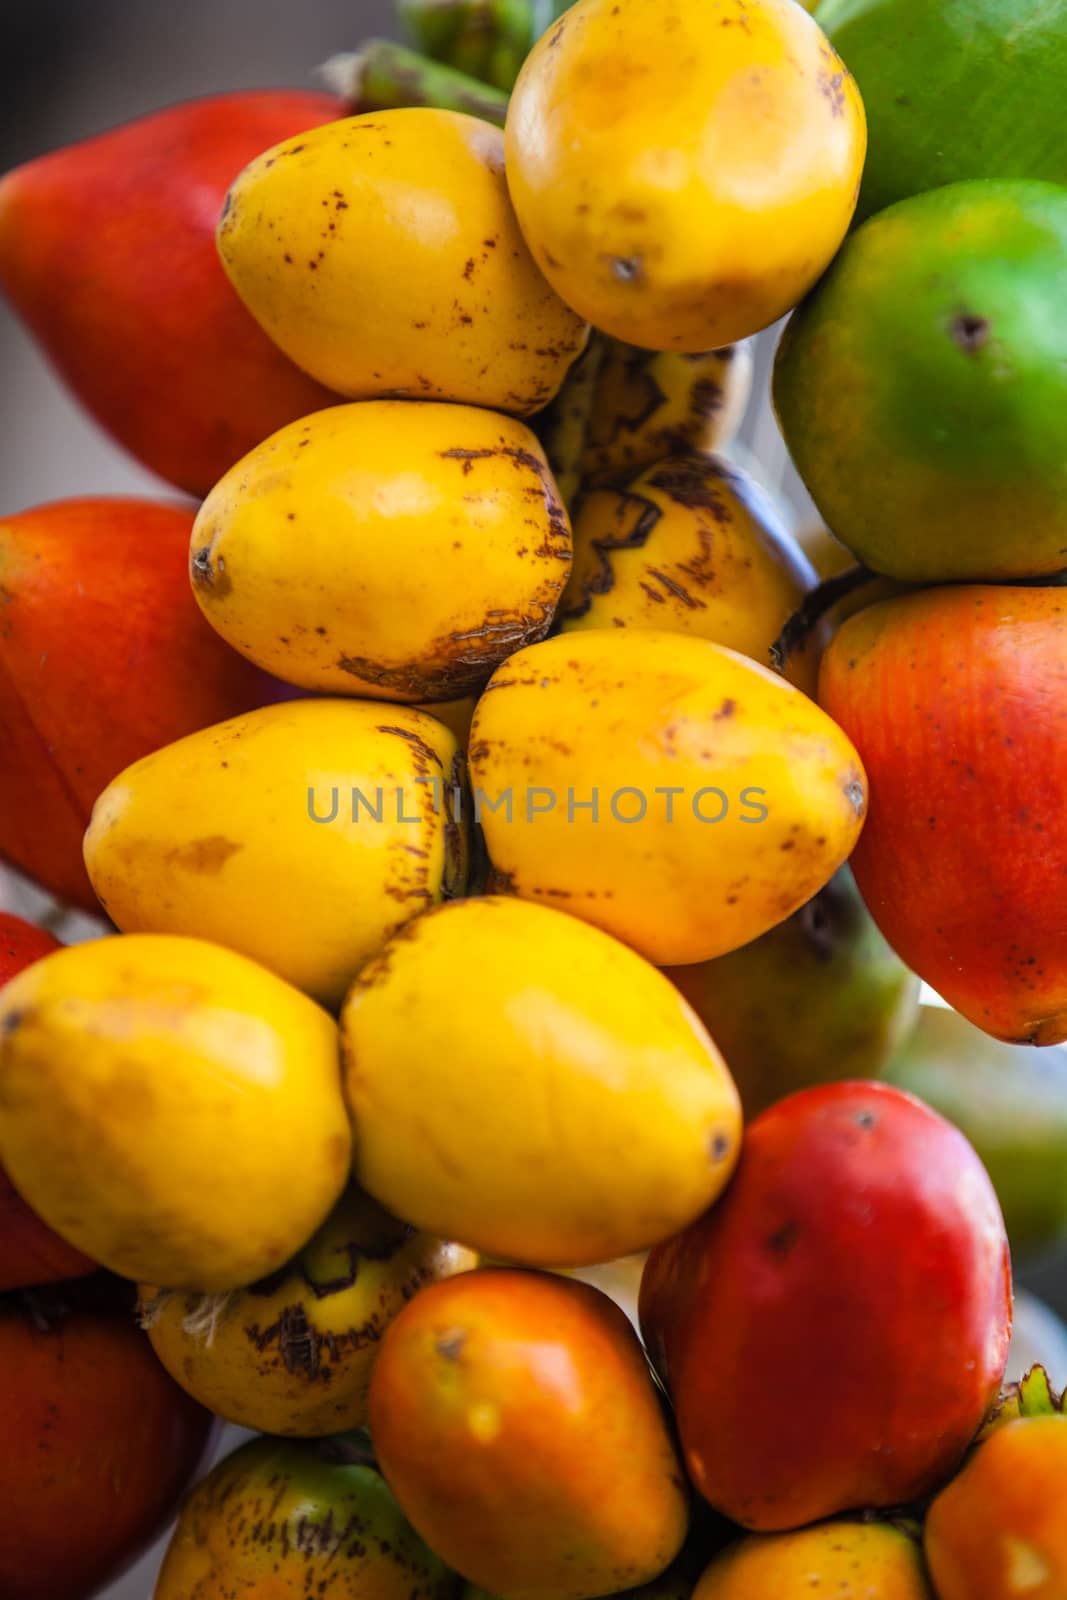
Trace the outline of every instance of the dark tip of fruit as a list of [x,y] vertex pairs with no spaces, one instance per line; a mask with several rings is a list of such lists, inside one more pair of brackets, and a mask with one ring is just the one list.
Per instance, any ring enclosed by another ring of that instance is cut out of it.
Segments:
[[877,1124],[877,1116],[869,1110],[865,1110],[858,1113],[855,1120],[858,1126],[864,1129],[871,1129]]
[[713,1164],[718,1164],[725,1159],[731,1148],[730,1141],[723,1133],[715,1133],[709,1143],[709,1154]]
[[466,1333],[462,1330],[455,1330],[441,1336],[437,1341],[436,1347],[439,1354],[445,1359],[451,1361],[458,1361],[466,1341]]
[[970,313],[960,313],[950,324],[950,334],[961,350],[968,354],[975,354],[987,343],[990,336],[991,326],[986,318]]

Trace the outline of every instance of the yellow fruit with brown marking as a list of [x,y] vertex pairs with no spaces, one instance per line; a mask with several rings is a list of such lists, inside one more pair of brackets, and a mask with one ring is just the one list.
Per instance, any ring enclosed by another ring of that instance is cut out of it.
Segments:
[[496,672],[477,706],[469,752],[474,801],[498,883],[523,898],[561,907],[626,941],[658,965],[708,960],[755,939],[808,901],[850,854],[866,810],[866,778],[852,743],[820,708],[782,678],[725,647],[689,635],[621,628],[569,632],[517,653]]
[[693,453],[706,454],[725,449],[737,431],[750,396],[753,370],[752,354],[745,343],[693,354],[651,351],[601,337],[602,346],[580,468],[583,482],[589,485],[631,477],[643,468],[670,456]]
[[476,1265],[474,1253],[419,1232],[388,1214],[352,1185],[321,1229],[280,1272],[269,1279],[226,1295],[200,1297],[141,1287],[142,1318],[157,1356],[177,1382],[210,1410],[229,1421],[265,1434],[305,1437],[335,1434],[365,1425],[371,1371],[384,1329],[411,1297],[425,1285]]
[[[582,498],[574,521],[574,566],[559,609],[563,630],[624,626],[689,633],[732,648],[766,666],[770,664],[770,649],[788,618],[816,583],[815,572],[778,521],[764,494],[740,470],[718,459],[690,455],[660,461],[620,487],[593,489]],[[786,676],[813,695],[818,662],[811,641],[791,656]]]
[[864,110],[854,82],[818,25],[791,0],[580,0],[538,42],[522,69],[509,103],[506,136],[509,189],[523,233],[540,268],[563,299],[596,327],[620,340],[654,350],[705,351],[726,345],[766,327],[794,306],[822,274],[843,240],[855,207],[866,146]]
[[444,906],[411,923],[361,973],[342,1010],[342,1039],[346,1092],[358,1133],[353,1169],[360,1184],[392,1211],[439,1237],[455,1239],[495,1257],[535,1265],[580,1265],[608,1261],[674,1233],[706,1208],[725,1186],[739,1151],[740,1111],[736,1089],[717,1051],[674,985],[632,951],[576,918],[514,899],[485,897]]
[[475,117],[437,109],[405,108],[359,116],[320,126],[274,147],[253,161],[233,183],[218,230],[219,251],[231,283],[263,328],[294,362],[329,388],[352,398],[403,396],[471,403],[525,416],[547,404],[587,340],[587,327],[547,284],[524,243],[510,203],[504,171],[504,138],[501,130]]
[[187,1498],[166,1551],[153,1600],[369,1600],[455,1600],[460,1581],[412,1530],[365,1444],[357,1438],[304,1441],[274,1438],[254,1438],[220,1461]]
[[217,1292],[254,1282],[283,1266],[327,1216],[348,1181],[352,1136],[341,1091],[335,1022],[313,1001],[247,958],[201,940],[151,935],[121,935],[63,949],[25,969],[0,992],[0,1161],[32,1208],[68,1241],[119,1275],[172,1288]]
[[715,1558],[698,1582],[692,1600],[807,1600],[817,1593],[833,1600],[935,1600],[924,1569],[920,1547],[916,1539],[891,1524],[833,1521],[790,1533],[745,1537]]
[[329,1006],[336,1007],[359,968],[402,924],[434,903],[462,892],[466,874],[466,820],[454,796],[463,774],[456,739],[439,721],[413,708],[363,701],[321,699],[276,704],[195,733],[144,758],[114,779],[96,802],[85,840],[85,859],[94,888],[111,919],[124,931],[187,934],[210,939],[246,954]]
[[458,699],[480,688],[502,658],[548,632],[571,565],[571,531],[543,452],[532,432],[514,419],[474,407],[386,400],[330,408],[280,431],[232,468],[202,505],[193,530],[190,564],[194,593],[209,623],[236,649],[286,682],[323,692],[411,702]]

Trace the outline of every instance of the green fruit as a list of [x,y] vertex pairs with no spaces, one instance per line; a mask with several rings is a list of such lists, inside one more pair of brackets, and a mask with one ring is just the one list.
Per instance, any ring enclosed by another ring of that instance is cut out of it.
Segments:
[[868,153],[856,217],[858,222],[892,202],[946,184],[973,178],[1035,178],[1067,183],[1067,143],[1062,132],[1067,96],[1067,0],[822,0],[815,17],[856,78],[865,105],[869,136]]
[[884,940],[862,902],[849,868],[844,868],[799,912],[753,942],[716,960],[667,970],[700,1017],[726,1059],[739,1089],[747,1120],[795,1090],[824,1082],[877,1076],[915,1021],[918,1009],[919,980],[902,964]]
[[915,1094],[961,1129],[976,1149],[993,1180],[1003,1210],[1013,1254],[1034,1254],[1067,1235],[1067,1057],[1062,1049],[1007,1045],[988,1036],[951,1010],[923,1006],[918,1024],[882,1073],[884,1079]]
[[774,401],[793,460],[832,532],[866,565],[888,576],[911,581],[1035,577],[1067,568],[1067,189],[1045,183],[976,181],[943,188],[901,202],[871,219],[848,239],[831,268],[789,323],[774,366]]
[[454,1600],[460,1582],[412,1530],[369,1454],[366,1440],[349,1434],[333,1440],[300,1442],[257,1437],[221,1461],[186,1500],[162,1565],[154,1600],[267,1600],[426,1600]]

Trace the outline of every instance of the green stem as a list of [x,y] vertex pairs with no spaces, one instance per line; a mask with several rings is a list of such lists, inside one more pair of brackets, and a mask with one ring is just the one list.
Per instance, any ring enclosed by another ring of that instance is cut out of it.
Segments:
[[525,58],[537,36],[538,12],[544,12],[544,4],[529,0],[396,0],[396,12],[419,48],[437,60],[507,92],[511,88]]
[[425,106],[470,114],[502,126],[507,110],[507,95],[455,69],[385,39],[371,39],[353,54],[335,56],[321,69],[329,84],[356,110],[370,112],[402,107]]

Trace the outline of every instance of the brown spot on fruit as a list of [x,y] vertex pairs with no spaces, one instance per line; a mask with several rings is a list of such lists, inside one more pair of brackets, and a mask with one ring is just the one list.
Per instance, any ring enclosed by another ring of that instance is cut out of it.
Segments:
[[196,839],[167,852],[164,858],[167,863],[195,873],[210,876],[217,875],[229,859],[241,849],[242,845],[219,835],[214,835]]
[[440,1336],[436,1342],[436,1348],[439,1354],[445,1359],[452,1362],[458,1361],[462,1353],[467,1338],[464,1330],[456,1329]]
[[953,319],[950,325],[950,335],[959,348],[967,355],[975,355],[987,344],[991,333],[991,326],[987,318],[968,312],[962,312]]

